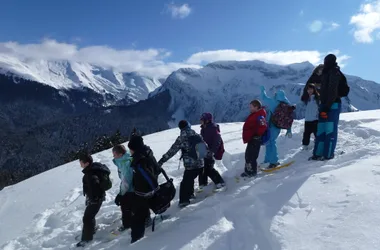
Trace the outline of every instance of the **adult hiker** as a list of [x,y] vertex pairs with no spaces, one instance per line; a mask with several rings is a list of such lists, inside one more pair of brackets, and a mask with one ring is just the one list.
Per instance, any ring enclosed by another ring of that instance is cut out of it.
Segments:
[[313,156],[309,159],[314,160],[328,160],[334,158],[334,154],[337,142],[339,117],[341,110],[341,97],[347,96],[349,92],[349,88],[347,84],[347,79],[341,71],[336,61],[336,56],[332,54],[328,54],[324,59],[324,66],[322,74],[322,83],[320,91],[320,100],[319,117],[316,141],[313,152]]
[[214,167],[215,163],[215,159],[221,160],[223,155],[224,151],[223,141],[221,136],[219,126],[213,122],[213,117],[211,113],[203,113],[200,118],[201,126],[201,135],[208,146],[209,150],[207,157],[204,160],[204,168],[203,172],[199,175],[198,179],[199,183],[199,188],[201,189],[208,184],[208,176],[213,181],[217,190],[225,186],[225,182],[219,173]]
[[[292,137],[292,132],[291,127],[293,120],[293,112],[295,107],[290,105],[290,103],[285,94],[284,90],[278,90],[275,94],[273,98],[268,97],[265,90],[265,86],[261,86],[261,98],[265,105],[267,110],[267,122],[269,126],[270,132],[270,137],[269,141],[266,145],[266,150],[265,155],[264,164],[269,164],[268,168],[272,168],[276,167],[280,165],[279,161],[277,148],[276,141],[282,129],[286,127],[287,131],[286,136],[290,138]],[[278,110],[278,107],[282,109]]]
[[174,143],[168,151],[162,157],[158,162],[161,167],[166,161],[167,161],[174,156],[177,152],[181,150],[182,154],[181,159],[183,159],[185,169],[182,180],[180,185],[179,204],[180,208],[190,205],[190,199],[194,194],[194,179],[199,176],[202,172],[204,167],[204,159],[207,154],[207,148],[201,136],[191,129],[191,125],[185,120],[181,120],[178,125],[180,130],[180,134]]

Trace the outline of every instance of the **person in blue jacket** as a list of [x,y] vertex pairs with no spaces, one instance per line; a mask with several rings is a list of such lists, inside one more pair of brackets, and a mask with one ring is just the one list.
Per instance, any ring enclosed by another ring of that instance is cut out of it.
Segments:
[[[267,114],[266,118],[269,126],[270,132],[270,139],[267,145],[266,144],[266,149],[264,163],[269,164],[268,168],[273,168],[280,165],[278,155],[276,141],[280,133],[281,129],[276,127],[275,125],[271,123],[271,116],[280,102],[284,102],[290,105],[290,103],[286,96],[284,90],[278,90],[273,98],[268,97],[265,90],[265,86],[261,86],[261,98],[267,109]],[[287,131],[286,135],[290,138],[292,137],[292,131],[290,127]]]

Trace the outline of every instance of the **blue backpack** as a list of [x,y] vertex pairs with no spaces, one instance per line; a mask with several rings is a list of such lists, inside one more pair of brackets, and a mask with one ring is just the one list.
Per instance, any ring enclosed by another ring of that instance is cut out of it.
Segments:
[[259,116],[258,119],[258,132],[264,130],[264,132],[262,132],[261,139],[261,145],[267,145],[270,139],[270,128],[269,130],[268,125],[264,116]]
[[200,160],[206,158],[208,152],[208,148],[206,144],[200,135],[195,135],[188,137],[189,147],[190,149],[187,155],[195,160]]

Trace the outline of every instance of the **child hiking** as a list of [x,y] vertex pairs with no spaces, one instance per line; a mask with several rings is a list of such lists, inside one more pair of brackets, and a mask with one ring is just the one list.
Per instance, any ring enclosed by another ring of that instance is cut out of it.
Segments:
[[243,126],[242,138],[245,145],[247,143],[245,154],[245,165],[244,172],[240,175],[243,177],[253,177],[257,175],[257,159],[259,155],[261,144],[261,137],[267,129],[266,115],[266,111],[262,107],[261,102],[257,100],[253,100],[250,104],[250,110],[251,114],[247,118]]
[[310,141],[311,134],[313,134],[315,139],[316,137],[318,122],[319,108],[320,96],[314,84],[307,84],[306,91],[303,95],[302,94],[301,100],[306,106],[305,117],[304,130],[302,142],[303,148],[303,150],[308,150]]
[[277,148],[276,141],[280,133],[281,129],[287,129],[286,136],[290,138],[292,137],[291,127],[293,120],[292,114],[294,110],[294,106],[290,106],[289,100],[287,99],[283,90],[278,90],[273,98],[268,97],[265,90],[265,86],[261,86],[261,99],[266,105],[268,109],[267,114],[267,121],[269,125],[270,133],[270,138],[266,148],[264,164],[269,164],[268,168],[273,168],[279,165]]
[[123,231],[131,227],[132,213],[132,203],[134,194],[133,181],[133,169],[130,167],[132,160],[131,156],[123,145],[115,145],[112,150],[114,158],[113,162],[117,167],[118,171],[118,175],[121,181],[120,186],[120,190],[118,194],[115,199],[115,204],[121,207],[122,219],[122,225],[119,229],[119,231]]
[[[112,184],[109,178],[110,172],[109,168],[105,165],[97,162],[93,162],[93,157],[89,154],[82,154],[79,157],[80,166],[84,169],[82,171],[84,175],[82,179],[83,185],[83,193],[86,197],[86,207],[83,218],[83,226],[81,238],[81,241],[76,244],[77,247],[84,247],[89,241],[93,240],[93,236],[96,231],[96,222],[95,217],[99,211],[104,200],[106,195],[105,191],[109,189]],[[105,187],[105,185],[109,187]]]
[[215,163],[215,159],[221,160],[224,152],[223,140],[222,139],[220,133],[219,125],[218,125],[213,122],[213,118],[211,113],[203,113],[200,118],[201,126],[201,135],[208,146],[209,150],[208,154],[206,158],[204,158],[204,169],[198,177],[199,185],[200,190],[201,189],[208,184],[208,176],[213,181],[217,190],[225,186],[225,183],[222,177],[214,167]]
[[179,204],[180,208],[184,207],[190,204],[190,199],[194,194],[194,179],[200,175],[203,171],[204,165],[204,159],[207,154],[207,149],[203,141],[202,137],[193,130],[192,130],[190,125],[186,120],[181,120],[178,125],[181,132],[174,143],[168,151],[162,157],[158,162],[161,167],[166,161],[167,161],[174,156],[177,152],[181,150],[182,154],[181,159],[183,159],[185,169],[182,180],[180,185]]

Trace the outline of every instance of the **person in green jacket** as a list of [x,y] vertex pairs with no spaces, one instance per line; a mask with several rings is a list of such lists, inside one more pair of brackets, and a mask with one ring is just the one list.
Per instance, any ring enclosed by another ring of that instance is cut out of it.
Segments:
[[130,167],[132,159],[131,155],[127,151],[124,145],[115,145],[112,150],[114,158],[113,163],[117,166],[118,170],[118,174],[121,181],[119,194],[115,197],[115,203],[117,206],[121,206],[122,218],[122,225],[119,229],[119,231],[123,231],[131,227],[132,212],[132,204],[134,196],[133,177],[133,169]]

